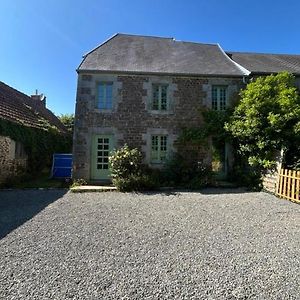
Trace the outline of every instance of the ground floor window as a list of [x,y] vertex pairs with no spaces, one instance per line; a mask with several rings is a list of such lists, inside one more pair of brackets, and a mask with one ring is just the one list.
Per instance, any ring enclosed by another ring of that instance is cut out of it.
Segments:
[[152,135],[151,138],[151,163],[161,163],[165,162],[167,158],[168,148],[168,140],[167,135]]

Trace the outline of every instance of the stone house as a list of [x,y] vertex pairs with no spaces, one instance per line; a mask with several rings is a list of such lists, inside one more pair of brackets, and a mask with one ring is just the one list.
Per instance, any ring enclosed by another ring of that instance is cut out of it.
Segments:
[[[0,121],[4,120],[10,123],[15,123],[23,126],[40,129],[45,121],[50,125],[56,127],[62,135],[68,132],[60,121],[50,110],[46,108],[46,97],[42,95],[32,95],[31,97],[22,93],[0,81]],[[23,144],[2,133],[0,127],[0,184],[9,178],[18,175],[26,170],[28,157]]]
[[[78,76],[73,152],[73,177],[93,181],[109,179],[108,157],[111,150],[127,144],[131,147],[137,147],[142,151],[145,163],[152,167],[161,167],[172,153],[179,151],[188,156],[188,149],[177,149],[176,142],[183,128],[201,126],[203,121],[199,112],[200,108],[222,110],[231,105],[240,89],[247,83],[250,77],[285,70],[297,73],[300,69],[300,56],[295,56],[298,66],[294,70],[294,56],[279,56],[230,52],[226,53],[218,44],[204,44],[180,41],[170,38],[117,34],[85,55],[77,70]],[[209,146],[198,149],[197,159],[207,165],[212,165],[213,141],[209,140]],[[230,146],[224,143],[222,152],[222,172],[226,174],[230,168],[232,161]]]

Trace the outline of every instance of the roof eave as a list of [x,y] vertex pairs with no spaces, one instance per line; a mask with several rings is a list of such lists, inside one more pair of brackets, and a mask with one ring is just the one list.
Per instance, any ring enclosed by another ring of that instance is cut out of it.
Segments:
[[[269,72],[265,71],[251,71],[251,75],[264,75],[264,76],[266,75],[277,74],[281,72],[284,72],[282,71],[273,71]],[[292,72],[286,71],[294,75],[295,76],[300,76],[300,73],[294,72]]]
[[75,71],[79,74],[80,73],[88,73],[97,74],[95,73],[102,74],[110,74],[131,75],[155,75],[170,76],[174,76],[195,77],[232,77],[241,78],[245,76],[245,74],[211,74],[191,73],[179,73],[159,72],[154,72],[134,71],[130,71],[110,70],[100,70],[82,69],[78,69]]

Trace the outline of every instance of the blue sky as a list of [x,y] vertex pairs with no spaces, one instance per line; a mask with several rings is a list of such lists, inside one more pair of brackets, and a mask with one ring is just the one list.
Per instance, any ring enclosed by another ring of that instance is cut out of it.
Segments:
[[77,75],[75,71],[81,61],[82,55],[101,43],[117,32],[135,34],[173,37],[178,40],[201,42],[218,43],[226,50],[278,53],[289,53],[300,54],[300,41],[299,36],[300,20],[299,16],[300,8],[300,1],[283,1],[255,0],[249,1],[231,0],[106,0],[1,0],[0,5],[0,80],[27,94],[33,94],[36,88],[47,96],[47,105],[55,114],[68,113],[74,112]]

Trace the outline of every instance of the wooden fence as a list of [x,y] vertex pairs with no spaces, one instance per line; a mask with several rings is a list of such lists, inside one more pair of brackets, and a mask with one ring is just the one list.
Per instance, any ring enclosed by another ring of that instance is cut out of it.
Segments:
[[281,169],[279,173],[279,177],[276,194],[280,197],[299,203],[300,203],[300,171],[289,170],[285,169]]

